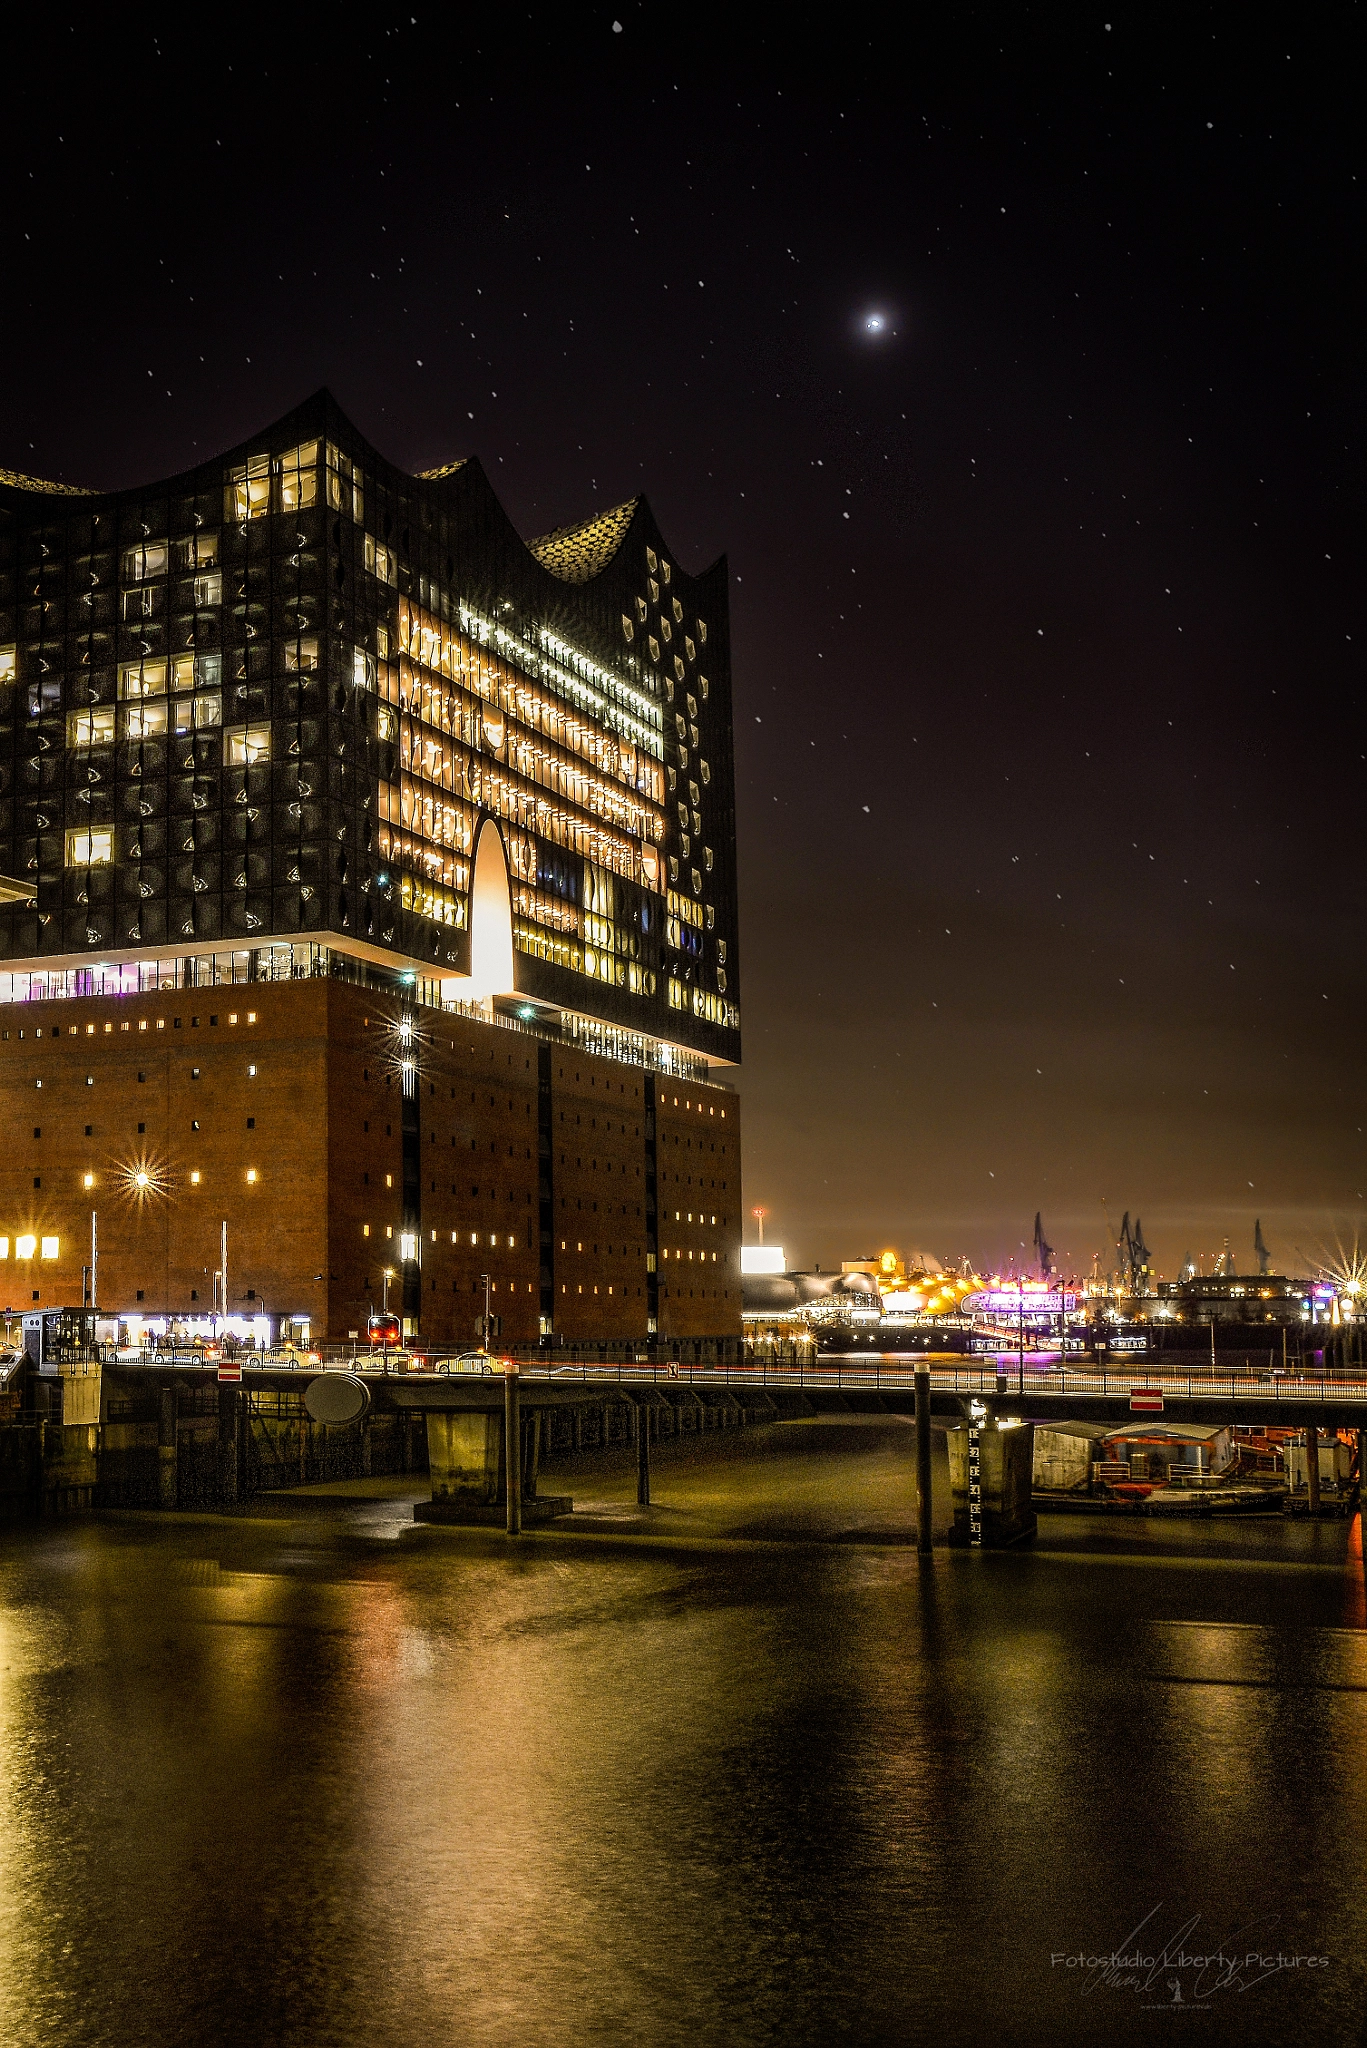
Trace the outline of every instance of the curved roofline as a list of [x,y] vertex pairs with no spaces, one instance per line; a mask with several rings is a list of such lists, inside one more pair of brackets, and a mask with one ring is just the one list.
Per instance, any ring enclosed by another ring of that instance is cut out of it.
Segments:
[[724,554],[696,573],[683,568],[667,543],[644,494],[529,540],[514,527],[478,456],[459,457],[422,472],[407,472],[357,427],[326,386],[320,386],[305,400],[245,438],[168,477],[104,489],[49,482],[0,467],[0,486],[38,495],[95,500],[170,488],[213,464],[258,451],[260,444],[285,440],[299,422],[299,434],[326,432],[330,423],[342,425],[365,451],[414,483],[436,490],[468,484],[475,475],[498,507],[511,534],[544,571],[560,583],[588,587],[608,568],[632,533],[659,547],[681,572],[697,583],[724,571]]
[[634,497],[599,515],[559,528],[525,543],[530,551],[551,574],[566,582],[580,584],[593,580],[618,552],[635,520],[642,499]]
[[0,485],[36,494],[67,497],[89,497],[99,495],[88,487],[73,485],[32,477],[21,472],[0,467]]

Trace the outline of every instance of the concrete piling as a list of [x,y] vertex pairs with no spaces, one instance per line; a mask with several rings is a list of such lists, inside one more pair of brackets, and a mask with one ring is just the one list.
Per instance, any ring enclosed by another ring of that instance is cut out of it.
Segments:
[[914,1376],[915,1402],[917,1511],[917,1549],[919,1554],[929,1554],[932,1550],[932,1476],[930,1422],[930,1373],[918,1370]]
[[522,1471],[519,1374],[517,1364],[510,1359],[505,1365],[504,1455],[505,1459],[507,1507],[507,1530],[509,1534],[519,1534],[522,1527]]
[[651,1498],[650,1467],[650,1409],[639,1403],[636,1410],[638,1505],[649,1505]]
[[160,1395],[158,1426],[158,1506],[173,1511],[178,1505],[178,1473],[177,1469],[178,1433],[178,1397],[175,1387],[162,1387]]

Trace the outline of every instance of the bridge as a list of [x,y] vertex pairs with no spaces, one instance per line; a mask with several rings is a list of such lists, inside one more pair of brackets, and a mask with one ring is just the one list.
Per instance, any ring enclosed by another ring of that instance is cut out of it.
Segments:
[[[569,1512],[573,1502],[537,1490],[543,1449],[579,1442],[580,1418],[599,1440],[635,1443],[640,1504],[651,1502],[651,1443],[688,1427],[837,1410],[903,1416],[916,1422],[918,1485],[928,1526],[931,1421],[948,1428],[956,1511],[977,1496],[991,1517],[1009,1492],[1029,1512],[1031,1431],[1013,1424],[1123,1426],[1145,1416],[1177,1423],[1324,1430],[1367,1428],[1367,1374],[1069,1366],[1036,1358],[902,1360],[827,1357],[800,1364],[709,1365],[564,1357],[411,1359],[364,1354],[319,1365],[298,1353],[245,1354],[222,1367],[199,1352],[141,1352],[63,1369],[42,1438],[44,1492],[62,1489],[70,1504],[197,1506],[234,1503],[252,1489],[329,1476],[360,1424],[359,1471],[370,1473],[371,1440],[403,1462],[373,1469],[420,1469],[413,1433],[425,1441],[433,1499],[414,1510],[418,1518],[521,1527]],[[977,1478],[954,1462],[965,1449],[977,1462]]]

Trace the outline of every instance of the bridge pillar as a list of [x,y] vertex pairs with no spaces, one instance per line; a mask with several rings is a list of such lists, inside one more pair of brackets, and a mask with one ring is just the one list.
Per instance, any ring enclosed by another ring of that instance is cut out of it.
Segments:
[[522,1451],[518,1369],[511,1361],[505,1367],[504,1459],[508,1534],[519,1534],[522,1527]]
[[638,1488],[637,1499],[639,1505],[649,1505],[651,1500],[650,1455],[650,1409],[638,1402],[635,1411],[635,1421],[637,1441]]
[[1309,1512],[1313,1515],[1318,1514],[1320,1506],[1319,1429],[1310,1425],[1305,1432],[1306,1447],[1307,1501]]
[[484,1409],[425,1409],[431,1501],[414,1503],[414,1520],[504,1526],[511,1534],[573,1511],[571,1497],[541,1494],[539,1486],[540,1417],[535,1410],[523,1414],[521,1381],[516,1373],[505,1375],[501,1406]]
[[227,1384],[218,1388],[218,1429],[217,1450],[218,1496],[223,1504],[235,1504],[239,1498],[240,1434],[240,1398],[238,1390]]
[[[1038,1524],[1032,1506],[1033,1426],[1030,1422],[999,1429],[995,1418],[988,1416],[978,1432],[979,1536],[983,1547],[1002,1547],[1033,1536]],[[967,1547],[974,1541],[970,1494],[970,1429],[966,1426],[947,1431],[954,1520],[948,1539],[951,1545]]]
[[470,1507],[492,1507],[499,1500],[504,1418],[494,1411],[466,1411],[446,1412],[428,1410],[425,1419],[433,1502]]
[[918,1370],[914,1376],[915,1400],[917,1514],[917,1549],[919,1554],[929,1554],[932,1550],[932,1474],[930,1420],[930,1375],[928,1370]]
[[160,1394],[158,1437],[158,1505],[163,1509],[174,1510],[178,1504],[178,1397],[175,1387],[164,1387]]

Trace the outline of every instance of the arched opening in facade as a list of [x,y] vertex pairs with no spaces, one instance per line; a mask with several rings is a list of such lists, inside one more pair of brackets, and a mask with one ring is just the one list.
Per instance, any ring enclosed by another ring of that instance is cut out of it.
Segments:
[[510,883],[502,838],[493,820],[485,818],[477,840],[470,896],[471,940],[471,975],[443,982],[443,993],[463,1000],[489,1004],[495,996],[515,993]]

